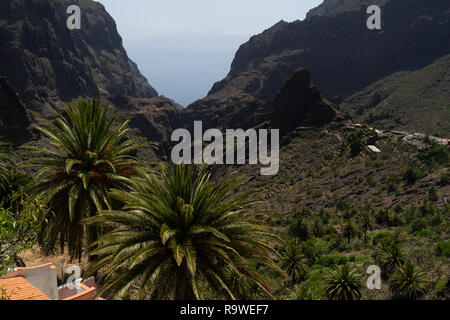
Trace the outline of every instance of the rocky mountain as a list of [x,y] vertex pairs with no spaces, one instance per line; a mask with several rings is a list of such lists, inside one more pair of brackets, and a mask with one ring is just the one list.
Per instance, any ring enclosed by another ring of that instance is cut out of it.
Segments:
[[[129,59],[122,45],[122,40],[117,31],[114,20],[100,3],[87,0],[74,1],[64,0],[43,1],[37,0],[0,1],[0,74],[5,76],[24,101],[38,97],[42,100],[55,97],[64,100],[68,100],[82,96],[110,96],[116,94],[123,94],[137,97],[150,98],[158,95],[138,70],[136,65]],[[81,9],[81,30],[69,30],[66,24],[69,15],[65,12],[70,5],[79,5]]]
[[17,94],[4,77],[0,77],[0,136],[6,136],[10,138],[11,142],[18,144],[24,143],[30,138],[27,129],[29,125],[29,122],[24,105],[20,102]]
[[415,71],[397,72],[376,82],[345,99],[341,105],[342,110],[351,114],[355,121],[372,124],[381,129],[400,129],[414,132],[418,131],[432,135],[437,134],[446,137],[450,137],[450,55],[446,55],[422,69]]
[[[35,115],[53,116],[64,108],[65,102],[84,97],[98,97],[118,103],[116,107],[133,119],[132,124],[136,125],[135,131],[155,140],[165,130],[157,131],[162,127],[170,127],[170,123],[164,121],[166,113],[175,114],[181,108],[169,99],[159,97],[155,89],[151,87],[134,62],[130,60],[124,48],[114,20],[100,3],[89,0],[54,0],[50,1],[36,0],[0,1],[0,76],[4,77],[0,81],[0,117],[2,124],[0,134],[19,145],[30,139],[35,140],[40,139],[29,125],[37,122]],[[70,30],[67,26],[67,8],[71,5],[78,5],[81,10],[81,30]],[[156,124],[154,120],[143,121],[151,114],[162,121]],[[145,108],[139,109],[126,106],[142,106],[142,101],[146,101]],[[124,109],[123,98],[128,101]],[[135,110],[131,115],[130,110]]]
[[273,111],[271,115],[271,121],[272,127],[280,129],[283,134],[287,133],[300,126],[321,127],[328,124],[333,121],[338,122],[346,119],[344,115],[331,103],[323,98],[321,91],[311,83],[311,75],[309,71],[305,69],[299,69],[287,80],[283,87],[277,95],[273,103]]
[[[101,97],[130,119],[135,133],[162,144],[162,154],[166,153],[171,131],[180,127],[190,128],[195,120],[202,120],[205,128],[247,128],[264,124],[277,126],[286,132],[298,126],[320,125],[347,119],[333,103],[344,101],[341,109],[360,120],[376,121],[380,115],[373,113],[374,102],[380,94],[370,86],[377,81],[381,81],[378,86],[389,86],[390,82],[381,80],[392,75],[417,75],[414,70],[424,68],[450,51],[450,3],[446,0],[374,0],[369,3],[381,5],[383,30],[366,29],[366,0],[328,0],[310,12],[304,21],[281,22],[252,38],[238,50],[227,77],[213,86],[208,96],[183,109],[171,100],[158,96],[127,55],[113,20],[101,4],[88,0],[70,1],[14,0],[0,3],[0,76],[4,77],[10,103],[16,104],[17,115],[13,121],[2,103],[1,118],[7,128],[20,128],[25,138],[17,138],[11,129],[1,129],[8,138],[20,144],[34,133],[30,130],[23,130],[36,122],[33,112],[50,117],[64,108],[65,102],[81,97]],[[79,5],[82,11],[81,30],[69,30],[66,25],[67,7],[73,4]],[[395,95],[384,103],[392,108]],[[399,114],[394,123],[401,125],[404,121]],[[389,92],[399,92],[395,87],[388,87]],[[418,91],[412,90],[411,100]],[[381,116],[387,113],[380,107]],[[431,122],[430,128],[440,123]]]
[[450,2],[446,0],[373,0],[369,4],[378,4],[382,9],[382,30],[369,30],[366,25],[366,21],[369,16],[366,12],[368,0],[329,0],[310,12],[307,19],[290,23],[282,21],[260,34],[253,37],[239,48],[232,63],[230,72],[225,79],[214,84],[207,97],[192,104],[189,108],[196,109],[214,108],[220,113],[231,102],[255,99],[266,102],[272,100],[290,75],[299,68],[307,68],[313,76],[315,84],[322,89],[326,97],[336,102],[395,72],[416,70],[422,68],[450,52]]
[[370,0],[324,0],[322,4],[310,10],[307,14],[306,19],[310,19],[314,16],[327,17],[334,17],[339,15],[345,13],[351,12],[356,13],[367,7],[371,5],[385,5],[388,0],[380,0],[376,1]]

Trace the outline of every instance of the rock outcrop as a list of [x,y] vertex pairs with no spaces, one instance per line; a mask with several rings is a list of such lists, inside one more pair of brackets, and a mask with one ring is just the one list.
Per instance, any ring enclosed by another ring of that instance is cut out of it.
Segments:
[[450,52],[450,2],[446,0],[372,0],[369,4],[379,4],[382,9],[382,30],[369,30],[366,26],[366,21],[369,16],[366,12],[368,0],[329,0],[309,14],[307,19],[290,23],[281,22],[260,34],[253,37],[239,48],[227,77],[213,86],[206,101],[221,100],[225,97],[248,95],[264,101],[270,101],[281,88],[288,77],[299,68],[307,68],[314,76],[314,83],[322,89],[326,97],[337,102],[372,83],[398,71],[419,69]]
[[0,136],[5,138],[17,145],[23,143],[29,139],[30,135],[27,129],[29,125],[29,120],[26,114],[25,108],[19,99],[18,95],[4,77],[0,77]]
[[[0,75],[5,76],[19,94],[24,103],[34,100],[41,102],[54,98],[65,101],[82,96],[90,97],[99,96],[103,97],[121,94],[142,98],[150,98],[158,95],[138,70],[136,65],[129,59],[124,49],[114,21],[101,4],[90,0],[54,0],[50,1],[30,0],[0,1]],[[69,16],[66,12],[68,7],[75,4],[81,8],[81,30],[69,30],[66,23]]]
[[273,103],[273,112],[271,116],[271,123],[273,128],[280,128],[282,135],[300,126],[304,126],[321,127],[333,121],[340,121],[346,119],[333,104],[323,98],[321,91],[311,83],[311,75],[309,71],[305,69],[299,69],[288,79],[281,90],[277,95]]

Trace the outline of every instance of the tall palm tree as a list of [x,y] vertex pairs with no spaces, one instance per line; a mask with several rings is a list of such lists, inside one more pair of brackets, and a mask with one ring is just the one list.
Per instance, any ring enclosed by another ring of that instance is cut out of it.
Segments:
[[415,265],[408,261],[403,265],[398,267],[395,271],[390,281],[390,289],[392,292],[394,297],[410,299],[417,299],[423,296],[427,293],[426,286],[427,282],[424,278],[424,274],[418,271]]
[[351,269],[348,263],[340,266],[336,269],[331,272],[326,279],[325,293],[328,298],[334,300],[357,300],[361,299],[361,291],[363,286],[363,282],[361,278],[356,269]]
[[25,186],[28,182],[28,178],[25,173],[20,171],[16,169],[11,159],[12,155],[12,149],[10,144],[6,142],[0,140],[0,207],[7,209],[13,206],[13,201],[12,197],[19,189]]
[[292,283],[295,284],[297,275],[298,277],[306,273],[308,269],[308,260],[306,256],[302,253],[299,247],[291,244],[286,250],[285,254],[282,260],[281,267],[284,271],[285,270],[292,280]]
[[300,241],[305,241],[309,239],[311,235],[311,233],[310,226],[306,218],[302,216],[296,216],[292,222],[290,226],[288,231],[289,235],[295,238]]
[[385,241],[380,244],[377,248],[375,254],[375,260],[379,265],[383,271],[384,277],[389,277],[394,271],[397,267],[403,265],[406,261],[405,255],[400,242],[396,240],[392,240],[390,241]]
[[11,147],[7,142],[0,140],[0,179],[3,179],[3,176],[7,174],[11,163],[10,159]]
[[113,190],[112,196],[125,204],[122,211],[104,211],[98,216],[86,219],[86,223],[114,227],[113,231],[98,238],[98,248],[91,253],[100,256],[98,262],[91,264],[88,275],[101,270],[105,271],[105,284],[99,292],[101,294],[108,292],[110,298],[118,298],[126,295],[130,287],[137,283],[140,287],[137,299],[202,299],[205,288],[212,290],[217,298],[235,299],[239,294],[235,289],[233,278],[229,276],[229,270],[244,276],[260,287],[267,296],[271,297],[268,285],[262,276],[252,266],[251,261],[285,274],[271,258],[280,257],[271,244],[284,242],[261,221],[256,219],[254,213],[246,208],[256,201],[249,198],[254,191],[239,193],[234,193],[240,184],[233,176],[217,180],[212,179],[206,168],[193,168],[183,165],[167,168],[161,165],[160,175],[152,174],[136,180],[136,191],[125,191]]
[[350,219],[343,227],[343,236],[347,238],[349,245],[350,243],[352,238],[354,238],[358,233],[358,231],[354,224]]
[[34,182],[30,190],[32,194],[42,196],[47,203],[50,210],[43,220],[41,231],[39,235],[39,242],[44,245],[46,250],[53,250],[58,239],[63,252],[66,241],[69,246],[69,253],[72,258],[77,257],[81,259],[84,238],[87,232],[88,243],[93,243],[98,237],[98,228],[90,227],[85,229],[79,222],[84,218],[94,216],[97,212],[107,208],[112,210],[113,204],[108,192],[111,188],[126,189],[131,185],[130,177],[136,173],[139,167],[138,161],[129,154],[137,149],[150,145],[139,139],[126,140],[125,136],[129,130],[127,127],[128,121],[123,122],[114,129],[113,124],[117,116],[108,117],[109,109],[98,100],[86,101],[80,100],[76,105],[69,104],[65,115],[60,115],[54,123],[45,120],[46,126],[36,127],[40,132],[50,140],[51,148],[47,148],[28,146],[30,159],[22,163],[22,166],[34,168],[38,170],[34,178]]
[[372,229],[375,227],[375,223],[374,219],[373,214],[374,213],[370,206],[360,208],[356,218],[364,234],[364,241],[367,241],[367,231]]
[[12,169],[11,156],[11,145],[8,143],[0,140],[0,206],[5,207],[8,200],[10,194],[9,189],[10,191],[11,169]]

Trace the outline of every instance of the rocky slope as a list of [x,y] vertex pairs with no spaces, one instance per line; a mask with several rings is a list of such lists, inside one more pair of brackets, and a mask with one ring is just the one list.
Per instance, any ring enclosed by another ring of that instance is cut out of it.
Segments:
[[[132,124],[136,126],[136,132],[140,132],[149,139],[165,140],[158,137],[171,125],[165,118],[167,112],[174,118],[180,107],[169,99],[158,97],[158,93],[148,83],[145,77],[141,75],[135,63],[130,60],[123,46],[114,21],[101,4],[90,0],[81,0],[77,1],[61,0],[44,1],[40,0],[14,0],[12,1],[0,1],[0,76],[4,77],[1,82],[0,103],[0,117],[2,124],[0,134],[17,144],[21,144],[30,139],[35,140],[39,139],[28,125],[37,123],[36,114],[50,118],[63,109],[66,102],[83,97],[100,97],[105,100],[118,101],[118,109],[122,110],[123,105],[119,103],[122,96],[129,101],[128,105],[142,105],[144,101],[149,102],[142,109],[125,108],[124,113],[133,119]],[[68,30],[66,23],[69,16],[66,12],[67,8],[74,3],[81,8],[81,30]],[[132,115],[129,110],[135,110]]]
[[260,34],[253,37],[239,48],[227,77],[213,86],[207,98],[196,102],[191,106],[197,109],[203,106],[215,105],[218,110],[233,97],[240,100],[252,97],[264,101],[270,101],[280,89],[286,79],[298,68],[304,67],[310,70],[314,78],[314,83],[324,91],[326,97],[333,98],[337,101],[394,72],[419,69],[450,52],[450,2],[446,0],[389,0],[371,1],[371,4],[379,4],[382,8],[382,30],[368,30],[366,26],[366,1],[344,0],[345,1],[330,0],[308,15],[308,19],[291,23],[281,22]]
[[[132,96],[150,98],[158,95],[139,72],[136,65],[129,59],[124,49],[114,21],[101,4],[88,0],[73,1],[63,0],[46,1],[30,0],[15,0],[0,2],[0,74],[6,77],[22,98],[26,100],[38,97],[43,100],[54,97],[67,100],[83,95],[90,96],[110,96],[116,94],[124,94]],[[81,30],[69,30],[66,25],[66,21],[69,16],[66,11],[71,4],[78,4],[81,9]]]
[[364,89],[345,99],[341,106],[342,110],[350,113],[355,120],[359,122],[372,124],[381,129],[402,129],[414,132],[418,131],[432,135],[437,133],[441,136],[450,137],[450,55],[447,55],[420,70],[409,72],[398,72],[374,83]]

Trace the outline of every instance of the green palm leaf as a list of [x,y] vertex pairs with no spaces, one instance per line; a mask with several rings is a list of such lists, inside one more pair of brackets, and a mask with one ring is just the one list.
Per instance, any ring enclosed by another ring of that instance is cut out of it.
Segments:
[[137,298],[170,299],[201,299],[206,289],[216,297],[233,299],[242,297],[242,287],[233,284],[237,283],[229,276],[231,272],[260,287],[267,297],[272,298],[269,286],[261,275],[250,266],[250,262],[259,263],[285,275],[271,259],[279,254],[272,248],[275,243],[283,243],[264,223],[256,219],[253,213],[246,208],[251,201],[247,194],[236,193],[234,188],[239,185],[233,176],[216,181],[208,172],[206,167],[196,168],[181,165],[167,168],[161,165],[159,174],[145,175],[139,178],[134,178],[134,190],[114,190],[110,195],[124,203],[123,211],[102,211],[98,216],[83,220],[88,226],[96,225],[113,226],[113,230],[97,239],[98,247],[94,252],[104,263],[91,264],[89,273],[102,272],[105,282],[104,292],[108,290],[110,299],[128,295],[130,280],[140,287]]

